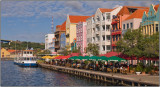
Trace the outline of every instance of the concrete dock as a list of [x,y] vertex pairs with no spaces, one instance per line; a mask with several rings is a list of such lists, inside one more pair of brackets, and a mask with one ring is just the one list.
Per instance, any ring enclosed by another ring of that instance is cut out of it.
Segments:
[[45,68],[57,71],[59,71],[75,75],[82,76],[93,79],[109,82],[117,84],[119,84],[127,86],[159,86],[159,76],[143,75],[126,75],[118,73],[111,73],[96,71],[82,69],[78,69],[72,68],[61,66],[51,65],[49,64],[39,63],[39,66]]

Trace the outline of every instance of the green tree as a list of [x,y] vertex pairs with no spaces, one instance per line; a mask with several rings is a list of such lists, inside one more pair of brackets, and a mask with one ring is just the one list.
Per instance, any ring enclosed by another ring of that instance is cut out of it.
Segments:
[[[142,29],[133,30],[129,29],[129,31],[128,29],[126,33],[125,33],[123,38],[117,42],[117,49],[118,49],[117,51],[121,52],[131,57],[132,59],[132,56],[136,56],[138,58],[143,56],[148,57],[158,57],[159,55],[159,33],[154,34],[149,36],[150,35],[142,35],[141,30]],[[133,64],[133,61],[132,62]]]
[[90,55],[91,54],[95,56],[98,56],[99,55],[98,46],[95,44],[89,43],[87,47],[86,48],[86,52]]

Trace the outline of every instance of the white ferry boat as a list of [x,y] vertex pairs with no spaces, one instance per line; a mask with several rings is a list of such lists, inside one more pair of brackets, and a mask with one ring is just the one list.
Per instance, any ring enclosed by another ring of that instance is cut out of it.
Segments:
[[37,62],[37,58],[33,56],[33,52],[30,50],[23,50],[22,52],[22,56],[18,57],[17,56],[14,60],[14,64],[16,64],[22,66],[30,66],[30,67],[34,66],[38,66]]

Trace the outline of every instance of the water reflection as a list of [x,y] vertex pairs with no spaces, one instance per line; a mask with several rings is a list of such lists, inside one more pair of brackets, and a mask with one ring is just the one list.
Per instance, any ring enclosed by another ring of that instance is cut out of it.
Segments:
[[13,61],[2,61],[1,64],[1,78],[2,86],[106,86],[113,85],[105,82],[97,81],[92,79],[84,78],[86,77],[81,77],[73,75],[60,72],[54,71],[47,69],[36,67],[38,68],[24,67],[20,67],[16,65],[13,64]]

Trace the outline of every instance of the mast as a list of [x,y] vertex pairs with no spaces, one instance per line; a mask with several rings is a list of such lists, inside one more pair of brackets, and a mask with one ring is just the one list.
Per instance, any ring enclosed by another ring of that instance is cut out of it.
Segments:
[[54,34],[54,28],[53,19],[53,15],[52,17],[52,22],[51,29],[51,33]]

